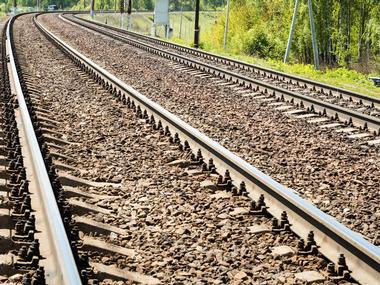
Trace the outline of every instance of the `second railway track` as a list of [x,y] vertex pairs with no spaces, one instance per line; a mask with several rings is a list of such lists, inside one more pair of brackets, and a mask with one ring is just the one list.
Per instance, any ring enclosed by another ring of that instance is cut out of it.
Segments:
[[[38,28],[62,53],[42,39],[30,25],[33,16],[28,15],[19,17],[20,26],[15,30],[23,35],[16,40],[21,64],[20,75],[24,73],[23,92],[33,90],[30,101],[37,113],[45,138],[49,143],[42,146],[42,153],[50,152],[55,167],[49,169],[49,175],[54,176],[57,167],[60,182],[63,186],[60,199],[71,197],[82,197],[78,199],[69,199],[64,204],[73,211],[76,225],[69,234],[81,246],[79,264],[85,265],[89,261],[95,271],[86,277],[86,272],[80,271],[83,284],[92,279],[126,280],[150,284],[179,282],[183,283],[222,284],[233,282],[249,283],[256,282],[303,282],[312,276],[325,284],[336,282],[344,284],[357,281],[363,284],[376,284],[380,274],[380,254],[379,249],[270,178],[136,91],[52,34],[37,19],[33,20]],[[70,176],[80,175],[105,182],[92,182]],[[30,47],[40,45],[41,39],[44,46],[40,52]],[[66,131],[76,142],[68,142]],[[318,252],[334,262],[330,264]],[[123,175],[131,176],[128,184]],[[57,180],[53,186],[59,187]]]
[[[152,43],[175,50],[184,54],[193,54],[200,58],[202,58],[231,67],[233,71],[239,70],[249,72],[245,74],[253,74],[261,75],[261,79],[269,78],[267,80],[274,79],[280,81],[285,85],[288,84],[294,85],[300,88],[310,89],[314,91],[318,91],[320,95],[334,95],[338,97],[343,97],[350,101],[354,101],[364,105],[380,108],[380,99],[369,96],[319,82],[269,69],[230,58],[207,52],[200,49],[192,48],[142,34],[125,30],[95,21],[91,21],[84,18],[67,13],[69,15],[82,20],[88,23],[94,24],[129,36],[143,40],[145,42]],[[79,13],[78,16],[85,13]]]
[[272,95],[279,100],[290,101],[311,111],[326,115],[332,118],[338,119],[346,124],[353,125],[372,132],[376,134],[380,134],[380,99],[375,97],[367,96],[304,79],[251,65],[225,58],[198,50],[181,46],[143,35],[119,29],[103,24],[79,18],[75,15],[63,14],[64,18],[93,30],[150,52],[177,62],[193,69],[208,73],[250,89]]

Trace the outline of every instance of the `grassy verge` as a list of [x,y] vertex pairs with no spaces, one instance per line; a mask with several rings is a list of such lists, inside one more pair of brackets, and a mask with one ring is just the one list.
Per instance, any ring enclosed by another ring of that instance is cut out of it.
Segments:
[[[380,88],[375,87],[373,83],[369,80],[367,76],[356,71],[343,68],[331,69],[320,71],[315,70],[312,65],[296,64],[286,64],[280,61],[272,60],[266,60],[250,56],[233,54],[219,49],[211,49],[206,46],[205,50],[253,64],[302,77],[332,85],[349,90],[371,96],[380,97]],[[380,74],[374,74],[370,75],[380,77]]]
[[[150,34],[151,26],[152,23],[151,18],[154,15],[151,13],[136,13],[131,15],[131,26],[132,30],[141,33],[146,34]],[[116,27],[121,27],[121,18],[120,13],[106,13],[102,14],[95,14],[94,20],[102,23],[106,23],[109,25]],[[124,14],[123,23],[125,29],[127,26],[127,14]],[[86,14],[87,15],[79,15],[86,19],[91,19],[90,15]]]
[[[367,76],[356,71],[343,68],[333,69],[329,69],[322,71],[315,71],[312,65],[296,64],[285,64],[280,61],[259,59],[255,57],[227,52],[220,48],[212,47],[208,42],[208,35],[211,31],[211,27],[215,22],[220,14],[220,12],[204,12],[200,14],[201,37],[201,44],[204,50],[236,59],[268,68],[321,82],[356,92],[380,98],[380,89],[374,86]],[[183,12],[182,19],[182,29],[180,29],[181,16],[181,12],[172,12],[170,15],[170,22],[173,29],[173,37],[170,41],[184,45],[191,46],[193,40],[194,22],[194,12]],[[153,13],[146,12],[132,15],[132,30],[149,35],[153,18]],[[113,26],[120,27],[120,14],[99,14],[95,16],[95,20],[103,23],[107,20],[108,24]],[[158,30],[159,36],[163,37],[164,31]],[[126,26],[127,21],[125,17],[124,22],[124,26]],[[380,73],[371,75],[380,77]],[[87,19],[90,15],[82,15]]]
[[[173,38],[180,42],[184,44],[189,45],[193,42],[194,34],[195,17],[194,12],[183,12],[182,17],[182,29],[180,29],[181,23],[181,12],[170,13],[170,22],[173,29]],[[201,41],[204,41],[203,35],[209,32],[212,26],[220,15],[220,12],[201,12],[200,15],[199,21],[201,29],[200,38]]]
[[4,23],[7,19],[8,17],[6,13],[6,12],[0,10],[0,23]]

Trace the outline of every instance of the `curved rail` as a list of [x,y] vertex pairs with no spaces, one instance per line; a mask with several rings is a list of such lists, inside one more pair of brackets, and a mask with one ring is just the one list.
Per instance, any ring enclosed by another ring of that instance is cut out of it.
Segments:
[[305,95],[290,91],[286,89],[279,87],[242,75],[193,59],[184,56],[160,49],[151,45],[137,41],[113,32],[108,29],[94,27],[94,23],[73,18],[69,18],[65,17],[65,19],[74,23],[123,42],[171,60],[177,61],[188,66],[227,80],[237,83],[242,86],[266,93],[270,93],[275,96],[279,100],[284,100],[291,101],[304,107],[311,111],[328,116],[334,119],[338,119],[344,123],[353,125],[362,129],[368,130],[372,132],[376,135],[380,134],[380,118],[371,116],[336,105]]
[[289,189],[280,184],[220,145],[186,123],[154,102],[150,100],[70,46],[45,28],[37,19],[38,15],[34,19],[35,24],[43,34],[73,60],[79,67],[90,75],[95,80],[110,90],[125,102],[129,101],[154,117],[155,122],[160,121],[163,127],[168,127],[172,132],[176,132],[182,141],[187,141],[193,150],[200,150],[205,160],[212,158],[219,173],[229,170],[232,179],[236,185],[244,181],[251,198],[256,199],[263,194],[269,206],[269,212],[278,219],[285,210],[288,214],[292,231],[304,239],[310,231],[314,231],[316,241],[319,247],[319,251],[331,260],[337,263],[340,254],[344,254],[352,276],[362,284],[376,284],[380,278],[380,249],[367,241],[359,235],[345,227],[332,217],[322,212],[309,202],[305,201]]
[[[335,94],[351,100],[357,101],[370,106],[375,106],[380,109],[380,98],[378,98],[355,92],[320,82],[285,73],[271,69],[248,63],[228,57],[219,55],[209,52],[166,41],[164,40],[134,32],[125,30],[82,18],[79,19],[93,24],[125,34],[157,44],[168,47],[200,57],[224,64],[240,68],[240,69],[250,71],[261,74],[268,77],[277,77],[278,79],[292,83],[298,83],[306,87],[310,87],[315,89],[319,89],[322,93],[329,94],[335,93]],[[66,15],[71,13],[62,13]],[[83,13],[75,13],[78,14],[85,14]]]
[[58,260],[60,272],[56,272],[60,280],[60,284],[70,284],[77,285],[82,284],[71,248],[62,220],[45,165],[33,126],[23,93],[19,78],[17,71],[15,59],[16,55],[13,40],[13,23],[21,14],[11,18],[7,26],[7,40],[6,47],[13,80],[17,96],[22,121],[26,136],[27,147],[31,156],[34,170],[35,178],[42,200],[43,207],[50,231],[51,239],[53,243],[52,247]]

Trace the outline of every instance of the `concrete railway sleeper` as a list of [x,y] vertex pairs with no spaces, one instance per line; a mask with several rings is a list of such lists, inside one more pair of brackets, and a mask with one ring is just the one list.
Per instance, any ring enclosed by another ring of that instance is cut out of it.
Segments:
[[142,119],[166,135],[174,134],[171,138],[171,142],[178,145],[181,150],[189,153],[193,163],[201,165],[204,172],[224,174],[224,176],[217,176],[217,186],[222,188],[236,195],[246,195],[253,199],[251,206],[250,213],[254,215],[264,215],[268,213],[273,216],[272,231],[286,231],[290,229],[300,237],[307,241],[300,240],[298,249],[300,254],[311,254],[320,252],[330,260],[334,262],[328,266],[327,271],[332,279],[338,279],[353,278],[362,284],[373,284],[378,280],[380,272],[380,253],[378,248],[364,240],[358,235],[339,224],[336,220],[320,211],[290,191],[216,143],[142,95],[112,75],[66,44],[43,27],[35,17],[34,22],[42,33],[68,56],[86,73],[94,80],[109,90],[117,99],[130,108]]

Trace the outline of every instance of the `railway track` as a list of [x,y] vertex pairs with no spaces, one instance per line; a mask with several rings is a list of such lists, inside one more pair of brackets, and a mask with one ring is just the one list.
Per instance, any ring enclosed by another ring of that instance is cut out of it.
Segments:
[[[82,76],[102,86],[112,94],[120,106],[126,106],[148,125],[152,126],[155,133],[160,135],[162,141],[170,134],[171,149],[179,149],[184,158],[172,161],[170,167],[181,165],[189,175],[205,175],[213,183],[209,183],[207,187],[220,190],[212,195],[234,195],[238,201],[238,205],[233,212],[249,223],[256,222],[257,216],[263,216],[267,219],[272,216],[277,219],[265,221],[267,228],[262,229],[261,234],[268,231],[272,235],[277,236],[290,235],[289,239],[294,239],[293,244],[297,244],[298,250],[298,259],[307,256],[312,259],[317,250],[335,264],[329,264],[325,269],[329,276],[325,281],[336,279],[348,279],[353,278],[363,284],[375,284],[379,276],[379,249],[366,241],[340,224],[335,220],[300,198],[291,191],[276,182],[176,117],[142,95],[87,58],[52,34],[39,22],[38,18],[34,18],[34,22],[40,31],[52,42],[83,71]],[[82,228],[84,223],[78,215],[77,222],[82,221]],[[45,123],[55,124],[45,118]],[[303,238],[305,242],[298,240],[297,236]],[[183,232],[178,234],[185,235],[186,228]],[[256,235],[260,235],[260,231],[256,230]],[[225,239],[230,240],[227,234]],[[55,144],[60,140],[56,139]],[[31,100],[35,102],[40,100]]]
[[[205,196],[200,196],[194,205],[202,205],[202,210],[192,226],[199,225],[199,220],[207,218],[210,224],[218,220],[214,217],[208,217],[206,213],[225,207],[231,212],[215,212],[223,216],[222,221],[229,220],[236,225],[227,232],[207,229],[209,225],[198,229],[209,234],[202,247],[214,243],[227,251],[222,245],[227,244],[232,248],[252,240],[257,242],[248,246],[261,249],[261,244],[270,242],[273,247],[268,251],[267,245],[260,251],[230,256],[231,263],[216,258],[220,264],[216,267],[219,271],[221,267],[244,268],[243,260],[255,256],[260,256],[258,265],[264,261],[280,260],[280,264],[288,256],[297,257],[293,265],[287,265],[290,271],[300,269],[299,263],[314,265],[318,271],[307,271],[307,265],[297,278],[301,281],[319,271],[327,274],[318,276],[326,285],[334,281],[357,281],[363,284],[374,284],[378,281],[380,257],[379,249],[273,180],[139,93],[56,37],[34,18],[34,22],[40,31],[63,52],[62,60],[68,58],[77,65],[77,70],[72,66],[69,71],[79,75],[78,80],[85,82],[90,81],[92,86],[100,86],[103,91],[100,97],[107,96],[116,98],[113,108],[129,110],[129,120],[137,116],[136,122],[143,125],[142,138],[157,137],[156,146],[149,151],[158,156],[170,148],[167,166],[173,175],[194,177],[194,181],[181,181],[190,185],[203,183]],[[155,284],[161,279],[169,282],[172,276],[146,268],[153,276],[113,268],[104,265],[98,260],[112,260],[113,255],[126,255],[128,262],[135,264],[139,261],[133,259],[134,253],[121,244],[112,246],[109,239],[115,236],[125,241],[137,229],[136,225],[128,230],[88,220],[100,215],[105,219],[114,219],[112,211],[85,203],[90,199],[108,205],[107,195],[114,201],[128,199],[131,206],[144,202],[147,208],[152,201],[147,200],[146,194],[153,191],[149,186],[164,180],[148,183],[140,190],[121,198],[116,195],[120,192],[117,183],[97,183],[69,176],[67,172],[78,173],[74,167],[60,163],[61,159],[73,162],[69,157],[55,152],[61,151],[69,144],[57,130],[60,123],[49,116],[49,106],[54,106],[54,100],[44,105],[44,97],[36,88],[35,75],[25,72],[26,67],[19,63],[18,54],[24,50],[14,51],[13,23],[24,16],[12,19],[8,27],[8,49],[10,72],[14,87],[5,86],[2,93],[4,111],[2,141],[10,155],[17,154],[3,172],[2,178],[8,178],[10,170],[17,174],[18,186],[28,179],[31,185],[36,183],[36,192],[31,192],[43,203],[31,202],[36,204],[35,213],[49,220],[38,222],[37,230],[50,237],[50,242],[41,242],[41,257],[46,258],[44,269],[34,265],[30,268],[13,271],[0,271],[0,275],[10,275],[16,272],[23,272],[26,285],[34,278],[34,284],[45,284],[42,272],[46,271],[47,284],[97,284],[101,279],[124,280]],[[16,203],[28,204],[28,195],[13,199],[14,186],[6,180],[2,188],[4,204],[16,208]],[[182,185],[187,192],[184,196],[175,186],[173,204],[178,203],[179,199],[195,202],[186,196],[198,195],[199,190],[192,192]],[[174,246],[173,259],[181,260],[194,242],[191,238],[182,251]],[[255,280],[255,270],[248,270],[250,274],[237,270],[234,277],[244,280]],[[188,236],[193,227],[176,229],[178,239]],[[180,211],[171,205],[163,216],[176,217]],[[7,83],[6,55],[3,51],[3,84]],[[147,225],[154,226],[159,221],[146,215],[142,217]],[[29,163],[24,177],[20,150]],[[17,146],[15,125],[20,126],[21,144]],[[91,193],[94,189],[111,190],[102,195]],[[188,275],[184,274],[176,281],[189,282]],[[232,205],[220,203],[220,199],[231,199]],[[227,275],[223,275],[222,284],[231,281]],[[321,253],[334,263],[327,263],[317,251]],[[184,259],[182,269],[189,269],[188,262]],[[251,227],[249,235],[240,228]],[[137,151],[142,146],[138,142],[132,151]],[[15,119],[23,123],[12,123],[13,111]],[[161,199],[167,200],[170,195],[166,192]],[[170,263],[169,267],[178,267],[180,263]],[[46,253],[50,251],[54,252],[51,260]],[[20,260],[25,262],[24,254],[20,253]],[[192,209],[185,216],[200,210]],[[165,244],[168,240],[164,236],[161,242]],[[10,95],[17,93],[17,101]],[[98,262],[87,263],[89,258]],[[74,196],[82,200],[69,200]],[[215,264],[212,258],[206,262]],[[16,247],[13,239],[10,246]],[[156,263],[151,267],[163,266]],[[30,176],[29,169],[35,169]],[[236,265],[232,262],[241,259]],[[142,246],[147,242],[142,239]]]
[[277,100],[290,102],[309,111],[318,113],[336,119],[348,125],[353,125],[362,129],[371,131],[375,135],[379,135],[380,125],[380,99],[356,93],[300,78],[265,69],[261,69],[257,66],[250,65],[201,51],[166,42],[158,39],[119,29],[70,15],[64,14],[64,18],[79,25],[84,26],[92,30],[129,44],[152,53],[169,59],[179,63],[179,69],[183,69],[183,65],[188,66],[190,71],[199,70],[204,73],[212,75],[263,94],[269,95]]
[[[3,110],[2,114],[1,183],[1,214],[2,222],[0,227],[1,235],[1,251],[2,255],[0,270],[1,280],[16,284],[53,284],[79,284],[80,280],[71,247],[66,236],[66,226],[63,222],[63,211],[62,204],[56,203],[59,193],[56,188],[57,184],[53,184],[54,178],[54,169],[49,162],[45,139],[41,132],[33,107],[14,52],[12,26],[16,17],[9,19],[2,35],[2,64],[1,69],[2,73],[1,106]],[[66,213],[65,218],[70,221],[70,213]]]

